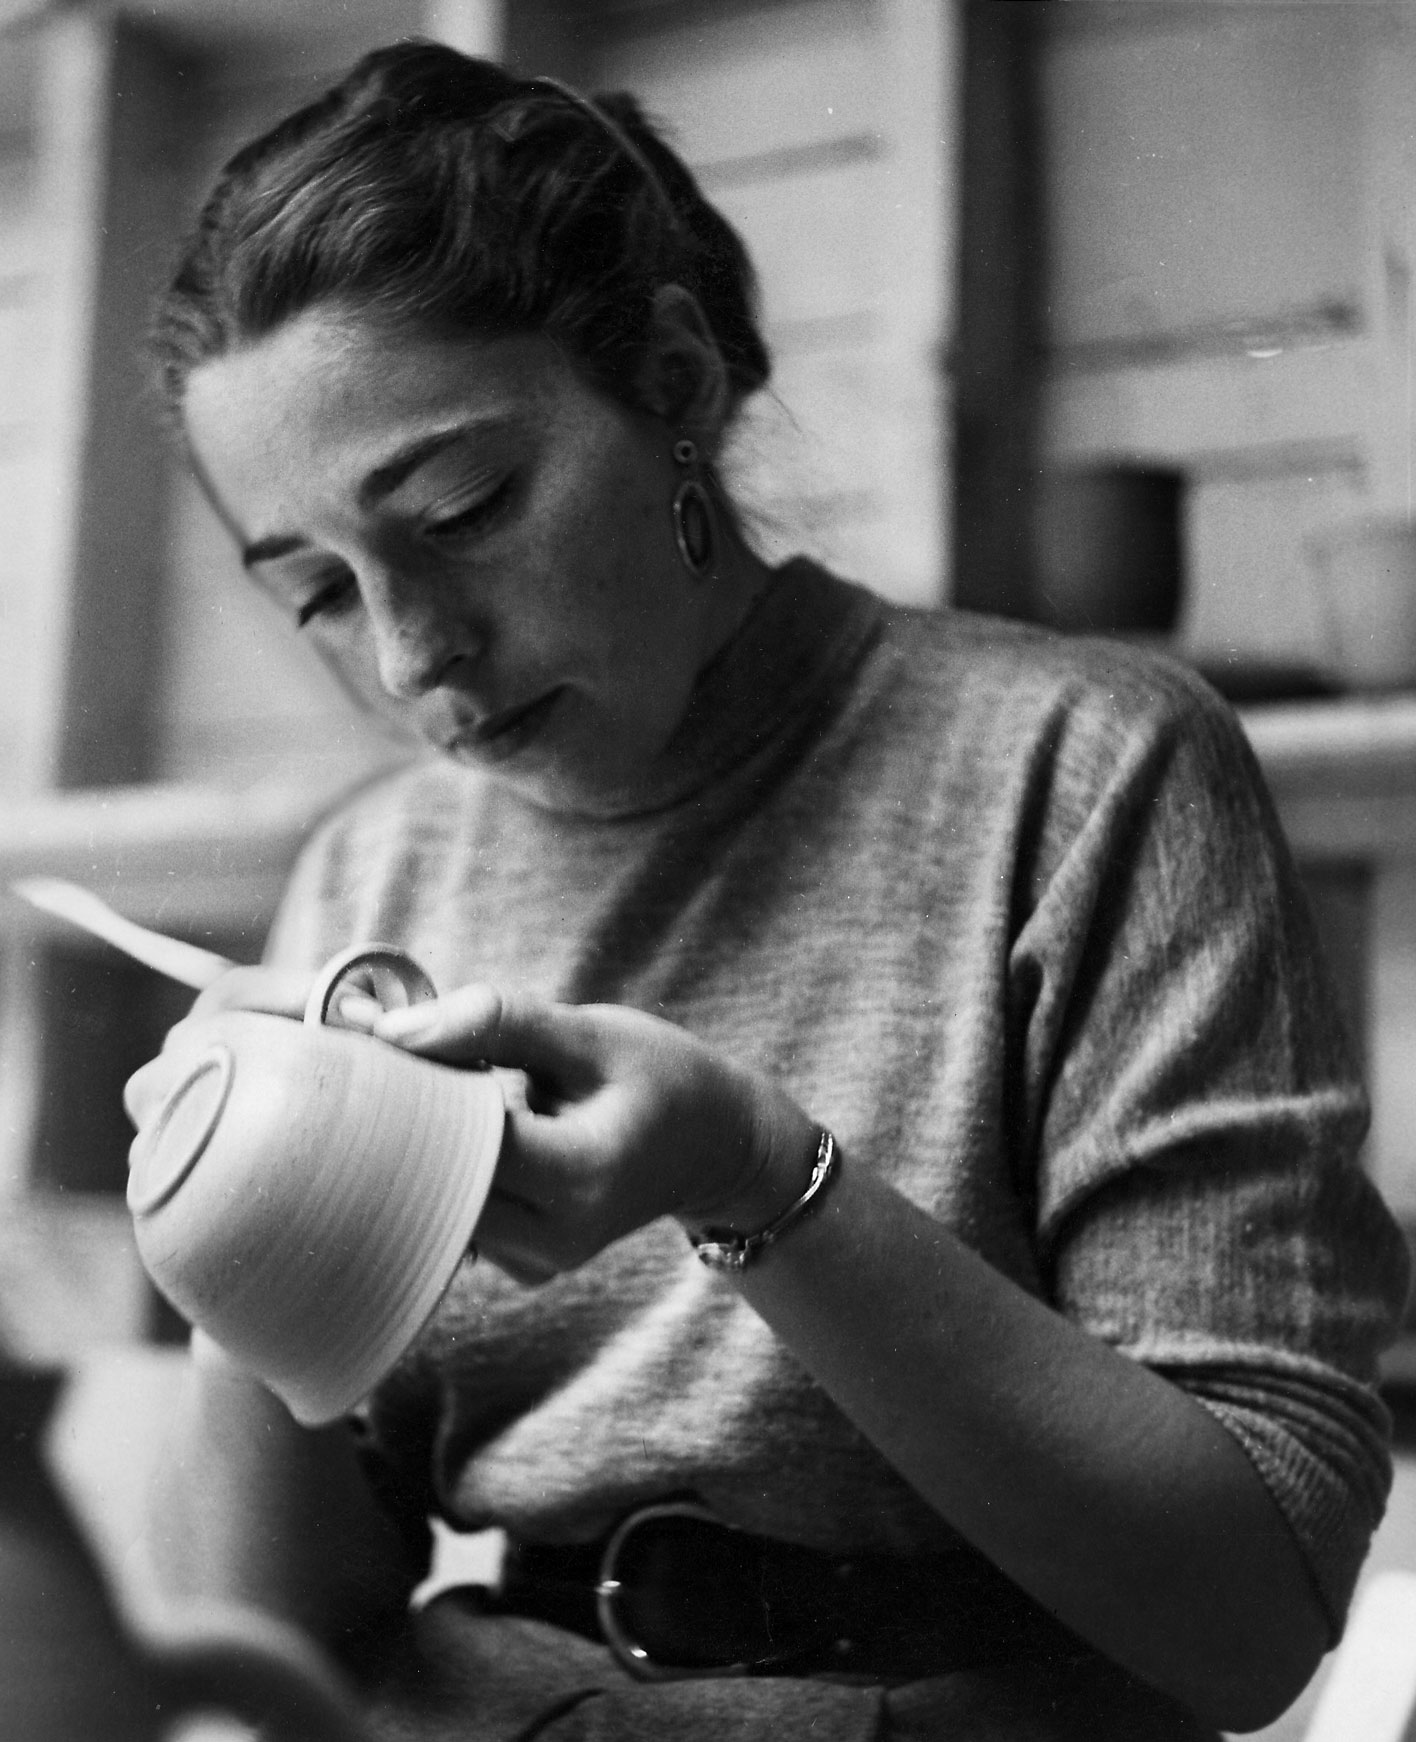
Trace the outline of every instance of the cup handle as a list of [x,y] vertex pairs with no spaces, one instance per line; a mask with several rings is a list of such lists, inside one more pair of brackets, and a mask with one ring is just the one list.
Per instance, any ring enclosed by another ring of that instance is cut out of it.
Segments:
[[377,1002],[387,1009],[393,1007],[400,1001],[395,994],[400,992],[403,1005],[433,1000],[437,994],[431,979],[410,955],[398,947],[379,943],[351,946],[330,959],[320,972],[310,992],[304,1012],[304,1024],[317,1027],[327,1023],[338,996],[348,980],[358,973],[366,974],[373,982]]

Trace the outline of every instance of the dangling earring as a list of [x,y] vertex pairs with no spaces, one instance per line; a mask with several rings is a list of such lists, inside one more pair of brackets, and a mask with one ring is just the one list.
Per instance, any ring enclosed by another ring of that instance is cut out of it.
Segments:
[[704,578],[712,566],[714,551],[713,511],[710,497],[698,475],[699,453],[692,439],[682,438],[675,442],[672,452],[675,463],[687,473],[678,484],[672,501],[671,514],[675,542],[682,562],[689,575],[696,580]]

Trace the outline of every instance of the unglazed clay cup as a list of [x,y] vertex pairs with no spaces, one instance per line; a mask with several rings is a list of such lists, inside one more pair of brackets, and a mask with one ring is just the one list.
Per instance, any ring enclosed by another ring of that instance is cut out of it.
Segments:
[[299,1423],[314,1426],[336,1419],[362,1400],[393,1367],[431,1315],[471,1243],[495,1170],[504,1124],[503,1093],[491,1072],[456,1069],[425,1061],[369,1036],[325,1025],[343,987],[356,975],[385,1000],[390,976],[409,998],[432,994],[425,976],[399,952],[374,945],[336,957],[317,981],[303,1024],[247,1011],[227,1011],[188,1024],[176,1082],[131,1144],[127,1198],[140,1256],[155,1284],[182,1314],[279,1395]]

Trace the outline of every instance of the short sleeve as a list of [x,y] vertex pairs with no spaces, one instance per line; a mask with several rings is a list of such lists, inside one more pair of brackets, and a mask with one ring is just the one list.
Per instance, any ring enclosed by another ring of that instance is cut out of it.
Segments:
[[1052,1302],[1076,1322],[1189,1391],[1235,1435],[1291,1525],[1337,1632],[1390,1485],[1389,1420],[1375,1390],[1377,1355],[1393,1333],[1408,1286],[1406,1244],[1357,1160],[1367,1110],[1299,883],[1246,740],[1229,711],[1196,684],[1172,678],[1163,703],[1107,723],[1105,745],[1060,739],[1033,869],[1033,893],[1010,960],[1016,1035],[1026,1060],[1028,1136],[1036,1159],[1038,1240]]

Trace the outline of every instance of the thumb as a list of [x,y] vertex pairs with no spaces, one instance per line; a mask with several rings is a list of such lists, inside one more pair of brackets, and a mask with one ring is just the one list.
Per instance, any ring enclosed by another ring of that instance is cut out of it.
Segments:
[[482,1064],[507,1067],[565,1082],[591,1072],[597,1057],[592,1025],[578,1008],[525,995],[504,994],[489,986],[475,984],[459,988],[437,999],[382,1013],[373,1024],[374,1035],[426,1058],[463,1066]]

